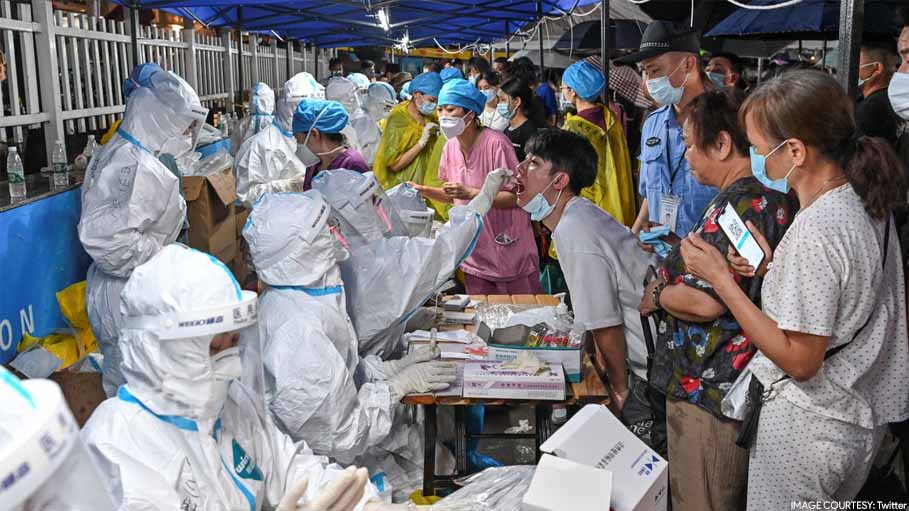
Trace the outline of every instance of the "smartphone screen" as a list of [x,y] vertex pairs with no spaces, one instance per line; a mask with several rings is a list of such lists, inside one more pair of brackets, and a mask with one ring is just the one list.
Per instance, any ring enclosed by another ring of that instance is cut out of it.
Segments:
[[758,268],[763,260],[765,254],[745,224],[732,206],[727,203],[723,210],[717,218],[717,222],[735,249],[740,255],[748,260],[750,265],[754,268]]

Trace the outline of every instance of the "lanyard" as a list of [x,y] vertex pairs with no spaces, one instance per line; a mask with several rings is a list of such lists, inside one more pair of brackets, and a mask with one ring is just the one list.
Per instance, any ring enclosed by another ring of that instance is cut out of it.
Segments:
[[[669,194],[673,196],[673,187],[676,176],[677,177],[682,165],[678,164],[673,171],[673,163],[671,159],[670,142],[669,119],[665,120],[665,150],[667,165],[670,172]],[[671,109],[670,111],[670,115],[674,115]],[[670,106],[670,109],[675,108]]]
[[300,291],[310,296],[317,297],[340,294],[343,289],[342,285],[319,288],[309,288],[301,286],[290,286],[268,285],[272,288],[282,290],[291,290]]
[[[174,415],[163,415],[155,412],[149,408],[137,398],[129,392],[125,386],[119,386],[117,393],[117,398],[123,401],[136,404],[146,411],[160,420],[173,425],[179,429],[189,431],[198,432],[199,428],[196,422],[185,417]],[[245,497],[250,506],[250,511],[255,511],[256,507],[255,497],[236,477],[228,466],[219,452],[219,458],[222,464],[235,485]],[[214,423],[212,435],[217,441],[222,427],[221,419],[220,418]]]
[[127,132],[121,127],[117,127],[116,133],[129,142],[139,148],[153,155],[155,154],[147,148],[137,139],[133,136]]

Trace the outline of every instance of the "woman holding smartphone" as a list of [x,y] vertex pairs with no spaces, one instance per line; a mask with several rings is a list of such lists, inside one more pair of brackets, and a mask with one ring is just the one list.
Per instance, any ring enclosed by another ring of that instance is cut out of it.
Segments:
[[[849,501],[855,497],[866,479],[887,424],[909,418],[909,351],[901,259],[891,212],[906,199],[906,186],[900,164],[886,142],[857,135],[852,102],[833,78],[821,72],[803,70],[778,76],[757,88],[742,106],[740,117],[752,146],[752,167],[769,185],[796,192],[801,210],[775,250],[755,228],[750,229],[767,254],[760,269],[751,268],[739,257],[716,249],[695,233],[682,241],[681,250],[687,269],[711,285],[759,352],[748,367],[763,387],[755,437],[750,449],[747,510],[787,509],[793,501]],[[765,275],[760,307],[737,285],[738,275]],[[727,256],[738,272],[730,272]]]
[[[720,409],[722,398],[754,354],[754,348],[725,303],[711,285],[689,272],[677,245],[662,263],[656,279],[645,289],[640,308],[642,314],[648,315],[658,311],[654,361],[650,377],[650,387],[666,396],[666,423],[669,456],[674,468],[670,473],[674,511],[739,510],[744,505],[749,453],[735,444],[739,423],[725,418]],[[705,92],[686,107],[683,134],[687,148],[686,155],[694,176],[700,183],[720,190],[695,227],[705,241],[723,254],[733,246],[717,222],[722,212],[733,213],[759,227],[774,247],[782,239],[798,206],[786,194],[766,188],[753,176],[746,137],[738,122],[738,111],[745,94],[735,88]],[[745,276],[734,283],[749,300],[759,304],[762,278]]]

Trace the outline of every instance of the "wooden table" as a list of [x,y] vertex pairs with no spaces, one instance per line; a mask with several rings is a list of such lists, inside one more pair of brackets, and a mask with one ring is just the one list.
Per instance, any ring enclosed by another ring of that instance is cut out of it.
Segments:
[[[442,486],[453,487],[453,478],[467,475],[467,440],[472,439],[534,439],[537,457],[541,455],[539,447],[551,435],[551,409],[553,404],[572,405],[583,405],[593,403],[608,403],[608,392],[595,370],[588,354],[584,352],[582,378],[579,383],[569,383],[566,388],[566,399],[562,401],[466,398],[451,396],[444,397],[427,394],[406,396],[401,402],[410,405],[422,405],[424,409],[424,473],[423,496],[434,495],[437,487]],[[470,433],[466,431],[465,408],[472,405],[496,406],[525,405],[534,407],[536,420],[534,434],[506,434]],[[437,406],[455,406],[455,446],[456,472],[454,477],[436,477],[435,472],[435,451],[437,435]],[[488,296],[470,296],[474,300],[494,304],[558,305],[559,299],[548,295],[522,295],[506,296],[492,295]],[[473,331],[475,325],[446,325],[439,330],[466,329]]]

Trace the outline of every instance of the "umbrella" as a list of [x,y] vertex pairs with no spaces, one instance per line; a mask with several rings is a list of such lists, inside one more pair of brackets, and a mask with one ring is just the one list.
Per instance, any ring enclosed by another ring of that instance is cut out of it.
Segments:
[[[587,51],[591,50],[600,51],[601,47],[601,21],[593,20],[580,23],[564,33],[553,48],[559,50]],[[610,19],[608,34],[609,40],[608,45],[609,49],[639,49],[642,33],[646,28],[646,23],[635,20]]]
[[[759,10],[739,9],[718,24],[705,35],[709,37],[725,37],[793,40],[794,39],[836,39],[839,32],[840,0],[804,0],[788,7],[770,10]],[[906,0],[868,0],[865,5],[865,12],[863,29],[865,37],[884,36],[896,36],[899,32],[895,11],[897,6],[905,4]],[[773,5],[780,0],[755,0],[752,5]]]

